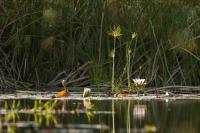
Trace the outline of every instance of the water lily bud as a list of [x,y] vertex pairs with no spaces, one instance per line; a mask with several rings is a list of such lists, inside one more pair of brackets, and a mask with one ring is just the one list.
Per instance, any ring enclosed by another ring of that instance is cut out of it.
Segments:
[[132,40],[133,39],[137,36],[137,33],[133,32],[131,36]]
[[130,49],[128,49],[128,54],[131,54],[132,50]]
[[90,96],[91,89],[89,88],[84,88],[83,97],[87,97]]
[[115,50],[113,49],[110,53],[110,57],[114,58],[115,56]]

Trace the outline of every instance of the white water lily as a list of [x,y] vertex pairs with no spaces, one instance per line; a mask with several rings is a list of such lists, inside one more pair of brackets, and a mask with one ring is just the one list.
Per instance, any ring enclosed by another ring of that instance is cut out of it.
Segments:
[[146,84],[145,79],[133,79],[134,84],[141,85],[145,85]]
[[139,92],[146,84],[146,83],[145,79],[141,79],[138,78],[134,79],[133,78],[134,86],[135,90],[137,91],[137,95],[139,96]]

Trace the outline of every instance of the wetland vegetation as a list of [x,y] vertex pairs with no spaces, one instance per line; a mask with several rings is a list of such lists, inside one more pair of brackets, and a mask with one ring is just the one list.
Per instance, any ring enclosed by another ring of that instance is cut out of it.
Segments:
[[[41,1],[33,0],[27,1],[19,0],[15,1],[9,0],[2,0],[0,3],[0,55],[1,59],[0,64],[0,87],[8,89],[29,88],[35,89],[47,84],[54,83],[61,79],[66,78],[69,86],[100,85],[104,84],[111,85],[111,82],[115,82],[115,87],[126,86],[130,86],[130,79],[135,78],[146,78],[149,86],[186,85],[199,85],[200,72],[199,69],[199,31],[200,27],[199,22],[200,6],[198,2],[194,0],[189,1],[185,0],[171,0],[167,1],[147,0],[138,1],[136,0],[99,0],[95,1],[87,0],[54,0],[45,0]],[[117,28],[120,26],[120,37],[115,39],[113,44],[113,38],[110,34],[114,27]],[[80,67],[89,61],[88,66],[78,71]],[[115,58],[113,62],[109,55],[114,54]],[[115,74],[112,80],[112,73]],[[116,65],[113,71],[113,65]]]

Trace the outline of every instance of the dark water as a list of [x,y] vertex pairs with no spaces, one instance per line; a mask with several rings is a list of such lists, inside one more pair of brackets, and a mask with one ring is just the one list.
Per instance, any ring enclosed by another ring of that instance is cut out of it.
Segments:
[[23,100],[16,100],[14,103],[13,100],[1,100],[0,103],[0,131],[7,132],[20,132],[59,133],[67,132],[70,133],[108,133],[113,132],[118,133],[137,132],[135,133],[146,132],[173,133],[200,133],[200,119],[199,115],[200,111],[200,101],[196,100],[180,100],[160,101],[156,100],[148,101],[139,101],[117,100],[92,100],[94,101],[86,100],[75,100],[45,101],[37,101],[25,99]]

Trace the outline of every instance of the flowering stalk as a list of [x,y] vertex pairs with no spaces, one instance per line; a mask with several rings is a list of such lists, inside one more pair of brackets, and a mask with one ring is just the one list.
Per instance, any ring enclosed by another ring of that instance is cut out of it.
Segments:
[[120,26],[114,26],[112,30],[111,31],[110,33],[109,31],[109,35],[113,36],[114,40],[114,45],[113,49],[111,53],[112,61],[112,84],[111,82],[112,86],[112,92],[113,92],[115,88],[114,84],[115,82],[115,78],[114,80],[115,76],[115,49],[116,45],[115,47],[116,43],[116,38],[119,38],[122,34],[121,35],[121,30]]
[[128,86],[129,92],[131,87],[130,74],[130,57],[131,51],[129,43],[126,50],[126,61],[127,65],[126,63],[127,67],[127,74]]
[[138,33],[133,32],[131,35],[131,39],[130,43],[127,43],[126,54],[126,60],[127,74],[128,86],[129,92],[131,88],[130,71],[131,59],[131,54],[132,52],[131,48],[132,40],[136,38],[137,34]]

